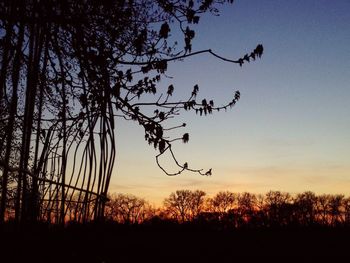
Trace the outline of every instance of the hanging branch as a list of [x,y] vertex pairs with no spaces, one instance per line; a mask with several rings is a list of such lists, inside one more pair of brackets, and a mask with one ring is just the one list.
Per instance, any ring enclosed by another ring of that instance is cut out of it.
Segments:
[[[232,99],[221,105],[216,105],[212,99],[196,100],[200,88],[195,84],[187,99],[173,100],[174,86],[161,87],[160,80],[166,74],[169,62],[177,62],[195,56],[208,54],[221,61],[241,65],[253,61],[262,56],[264,50],[261,43],[251,52],[238,59],[228,59],[209,49],[192,52],[195,33],[191,26],[200,22],[203,13],[218,14],[216,6],[233,0],[165,1],[136,0],[132,1],[95,2],[88,5],[78,1],[37,2],[6,1],[0,12],[0,30],[5,33],[0,36],[0,45],[2,58],[0,73],[0,165],[1,189],[0,222],[4,222],[7,212],[14,212],[17,223],[29,220],[46,220],[52,223],[65,223],[67,215],[80,222],[102,219],[115,161],[116,148],[115,141],[115,118],[119,117],[136,122],[144,128],[145,140],[157,150],[156,163],[165,174],[172,176],[188,171],[204,175],[211,175],[211,170],[195,169],[177,159],[172,145],[179,141],[186,143],[190,140],[187,132],[181,136],[169,137],[167,132],[184,128],[186,124],[169,126],[167,121],[180,115],[182,111],[191,111],[200,117],[234,107],[240,98],[240,91],[232,93]],[[169,153],[178,171],[171,172],[161,165],[160,157]],[[7,197],[10,183],[16,193],[14,210],[10,205]],[[172,40],[172,29],[179,28],[181,43]],[[150,94],[155,96],[152,101],[146,101]]]

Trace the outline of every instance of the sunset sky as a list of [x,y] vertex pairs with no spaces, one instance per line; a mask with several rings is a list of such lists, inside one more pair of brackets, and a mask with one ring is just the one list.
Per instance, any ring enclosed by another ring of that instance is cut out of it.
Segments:
[[[187,127],[176,132],[180,136],[187,131],[190,135],[189,144],[175,143],[174,148],[180,163],[188,162],[192,168],[214,169],[211,178],[192,173],[184,173],[175,177],[168,177],[157,167],[154,156],[158,153],[144,141],[143,129],[135,123],[118,120],[117,132],[117,158],[109,192],[131,193],[158,204],[173,191],[181,189],[201,189],[212,195],[221,190],[240,192],[264,193],[270,190],[279,190],[294,193],[310,190],[318,194],[327,193],[337,193],[350,194],[350,0],[271,1],[267,0],[236,0],[234,4],[222,6],[220,17],[208,16],[202,17],[193,44],[193,51],[210,48],[224,57],[236,59],[251,51],[260,43],[264,45],[265,51],[262,59],[241,67],[224,62],[207,55],[192,57],[182,62],[170,63],[167,75],[174,78],[164,78],[160,84],[165,89],[172,83],[175,87],[174,98],[186,98],[196,83],[200,86],[199,100],[205,97],[214,100],[217,106],[230,101],[236,89],[241,91],[241,100],[233,109],[204,117],[196,116],[194,112],[184,112],[170,123],[178,124],[187,123]],[[163,163],[172,171],[173,166],[165,158]]]

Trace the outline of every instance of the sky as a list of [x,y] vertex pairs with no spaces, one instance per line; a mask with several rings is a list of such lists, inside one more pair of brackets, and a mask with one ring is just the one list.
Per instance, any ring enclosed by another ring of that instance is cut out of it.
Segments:
[[[173,146],[180,164],[187,162],[194,168],[212,169],[212,176],[205,177],[189,172],[173,177],[166,176],[158,167],[155,161],[156,151],[144,141],[144,131],[136,123],[119,120],[116,128],[117,142],[117,157],[110,187],[110,193],[130,193],[146,199],[158,206],[172,192],[182,189],[201,189],[211,196],[220,191],[264,193],[274,189],[294,194],[309,190],[318,194],[329,193],[350,195],[350,4],[349,0],[307,0],[274,1],[264,0],[236,0],[233,5],[220,6],[221,16],[202,16],[193,43],[193,51],[210,48],[221,56],[236,59],[252,51],[260,42],[265,47],[262,59],[242,66],[226,63],[206,54],[169,64],[166,78],[159,84],[166,89],[170,83],[175,86],[174,98],[186,98],[195,84],[199,84],[200,92],[197,99],[207,98],[214,99],[217,106],[230,101],[236,89],[241,92],[241,100],[230,110],[203,117],[198,116],[193,112],[184,112],[171,123],[178,124],[187,123],[186,127],[176,133],[180,136],[187,131],[190,135],[189,144],[177,143]],[[163,163],[172,171],[173,165],[164,158]]]

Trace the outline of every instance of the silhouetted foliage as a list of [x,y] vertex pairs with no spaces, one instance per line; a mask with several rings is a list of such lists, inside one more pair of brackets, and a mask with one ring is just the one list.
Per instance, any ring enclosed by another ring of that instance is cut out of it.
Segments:
[[174,193],[172,193],[169,197],[164,200],[164,207],[165,211],[170,217],[182,222],[190,221],[196,219],[201,212],[203,212],[204,206],[204,202],[205,192],[198,190],[194,191],[186,190],[179,190]]
[[293,196],[288,193],[277,191],[270,191],[264,195],[245,192],[243,193],[234,193],[227,191],[221,191],[212,197],[208,197],[204,191],[179,190],[172,193],[163,201],[163,206],[157,209],[151,206],[144,199],[131,195],[120,194],[112,196],[107,208],[107,218],[120,223],[131,223],[156,225],[168,222],[180,224],[187,224],[207,226],[222,229],[261,228],[290,228],[299,227],[303,228],[314,227],[327,227],[350,226],[349,206],[350,202],[350,197],[346,198],[342,195],[321,195],[317,196],[315,193],[308,191]]
[[296,218],[298,218],[298,220],[299,224],[305,226],[309,226],[313,225],[316,221],[317,209],[317,196],[312,192],[308,191],[297,195],[294,200]]
[[[234,106],[240,98],[240,91],[233,92],[232,99],[222,106],[216,106],[213,100],[206,99],[196,100],[200,88],[196,85],[180,100],[171,99],[176,90],[174,86],[161,87],[160,82],[167,70],[169,62],[182,60],[188,57],[207,53],[223,61],[241,65],[261,57],[264,47],[260,44],[252,51],[235,60],[224,58],[210,49],[194,51],[193,42],[196,36],[193,25],[199,23],[204,13],[219,14],[217,6],[233,0],[170,1],[166,0],[79,1],[66,0],[30,1],[1,1],[0,6],[0,50],[1,58],[0,81],[0,160],[1,194],[0,221],[14,217],[16,222],[44,220],[62,224],[72,216],[83,221],[103,218],[107,195],[115,159],[115,121],[117,117],[136,122],[143,127],[145,140],[159,152],[156,158],[157,164],[167,175],[176,175],[188,170],[204,175],[211,175],[211,170],[193,169],[187,162],[177,161],[171,145],[176,141],[189,142],[189,133],[173,138],[168,137],[168,130],[184,128],[186,124],[169,126],[167,120],[177,116],[183,110],[205,115]],[[170,172],[161,165],[159,157],[167,152],[178,167],[178,171]]]
[[[45,223],[27,224],[25,228],[19,229],[9,221],[0,230],[1,262],[141,262],[187,261],[200,262],[229,262],[237,260],[244,262],[280,262],[281,258],[285,261],[298,262],[347,262],[349,257],[347,251],[350,240],[349,199],[341,195],[317,195],[311,192],[300,193],[294,196],[280,191],[271,191],[264,195],[247,193],[220,192],[212,197],[207,197],[203,191],[180,190],[170,194],[163,208],[147,210],[147,200],[128,194],[111,195],[106,210],[108,220],[82,224],[75,220],[69,222],[63,227]],[[57,247],[64,248],[57,254]],[[215,202],[219,207],[213,206]],[[170,205],[174,210],[169,209]]]
[[129,194],[119,194],[115,195],[112,195],[106,205],[106,219],[115,221],[119,223],[130,224],[138,224],[144,222],[154,215],[155,211],[149,203],[143,199]]

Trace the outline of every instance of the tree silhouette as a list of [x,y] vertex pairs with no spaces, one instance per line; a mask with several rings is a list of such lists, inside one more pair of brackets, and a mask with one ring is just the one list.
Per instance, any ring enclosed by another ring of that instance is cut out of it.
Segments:
[[318,220],[324,225],[328,225],[329,223],[329,206],[330,208],[329,202],[331,195],[324,194],[317,197],[316,210],[317,208]]
[[332,225],[336,225],[342,223],[344,219],[343,219],[342,215],[343,211],[343,205],[344,195],[338,195],[340,194],[336,195],[331,196],[331,197],[329,201],[329,210],[331,219],[331,223]]
[[274,225],[281,225],[288,224],[290,219],[290,211],[291,197],[289,193],[283,193],[279,191],[271,191],[266,194],[265,200],[266,208],[267,206],[268,215],[270,222]]
[[178,190],[175,192],[171,193],[169,197],[164,200],[164,208],[167,214],[178,221],[183,223],[187,221],[190,221],[198,217],[204,210],[205,201],[205,197],[206,193],[200,190],[193,191],[187,190]]
[[193,190],[190,196],[190,217],[192,220],[198,218],[199,215],[204,211],[205,207],[206,199],[205,201],[206,194],[204,191],[200,190],[195,190],[194,192]]
[[209,210],[215,212],[213,213],[218,213],[218,219],[221,220],[227,212],[236,208],[237,204],[237,195],[231,192],[227,191],[220,191],[213,197],[209,199]]
[[189,190],[179,190],[174,193],[171,193],[169,197],[164,200],[164,205],[165,209],[170,216],[175,219],[179,221],[184,222],[190,219],[190,213],[191,195],[191,191]]
[[307,226],[309,226],[315,223],[316,217],[316,209],[315,205],[317,201],[317,199],[316,195],[312,192],[308,191],[297,195],[294,201],[295,207],[296,211],[297,209],[296,215],[298,218],[300,224]]
[[344,215],[344,221],[347,226],[350,226],[350,197],[348,197],[343,199]]
[[[167,120],[177,116],[181,110],[192,111],[200,115],[205,115],[234,106],[240,97],[239,91],[234,92],[232,99],[223,106],[216,106],[212,100],[197,101],[198,84],[182,100],[171,100],[176,88],[172,85],[166,88],[160,86],[159,82],[166,72],[168,63],[206,53],[224,61],[241,65],[261,57],[264,48],[260,44],[251,52],[235,60],[225,58],[210,50],[193,51],[192,45],[195,35],[192,24],[197,24],[204,13],[218,14],[216,6],[233,0],[199,1],[137,0],[90,2],[66,0],[52,0],[41,2],[31,1],[7,1],[0,3],[0,47],[1,57],[0,82],[0,159],[1,191],[0,222],[4,221],[9,207],[10,195],[15,191],[14,217],[17,222],[42,219],[50,214],[49,222],[64,223],[69,209],[75,204],[78,208],[82,221],[103,218],[108,189],[115,160],[115,122],[117,118],[135,121],[144,128],[145,140],[160,152],[155,158],[160,168],[168,175],[176,175],[186,170],[206,175],[211,175],[211,168],[207,171],[191,168],[187,163],[178,161],[171,145],[176,141],[189,142],[188,132],[176,138],[168,138],[168,130],[184,128],[185,124],[169,126]],[[160,164],[159,157],[168,152],[178,167],[178,171],[170,172]],[[182,33],[182,39],[173,39],[172,33],[177,29]]]
[[[133,224],[144,225],[152,228],[157,226],[170,227],[180,227],[184,225],[188,227],[203,227],[209,229],[223,230],[253,228],[268,229],[292,229],[299,228],[304,229],[343,228],[349,226],[349,198],[342,195],[317,195],[309,190],[295,195],[279,191],[270,191],[264,195],[245,192],[241,193],[234,193],[227,191],[221,191],[212,197],[208,197],[204,191],[178,190],[170,194],[163,202],[163,206],[155,208],[144,199],[128,194],[121,194],[109,196],[110,201],[106,205],[106,216],[108,220],[117,222],[126,226]],[[71,217],[71,221],[77,221],[75,217]],[[320,200],[324,205],[320,207]]]
[[154,210],[146,200],[139,198],[133,195],[127,194],[117,194],[110,197],[108,202],[106,206],[106,217],[111,220],[126,224],[138,224],[143,222],[147,219],[154,215]]
[[256,206],[256,202],[257,200],[255,195],[247,192],[245,192],[238,195],[238,205],[237,212],[238,218],[237,226],[243,225],[249,222],[254,215],[255,214]]

